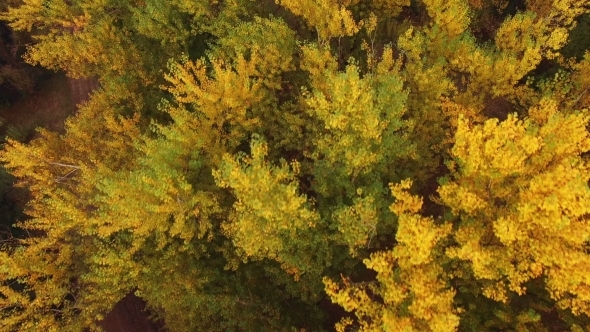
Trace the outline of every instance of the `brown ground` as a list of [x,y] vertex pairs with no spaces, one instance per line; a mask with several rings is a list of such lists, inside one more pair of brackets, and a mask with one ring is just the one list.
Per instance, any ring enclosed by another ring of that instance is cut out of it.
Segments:
[[53,131],[62,131],[64,121],[74,110],[75,104],[70,96],[70,90],[65,76],[61,74],[57,74],[46,81],[42,83],[38,90],[30,95],[25,97],[11,105],[5,109],[1,110],[0,115],[7,123],[15,127],[26,136],[32,135],[36,127],[43,127]]
[[70,97],[73,105],[78,105],[89,99],[89,96],[91,92],[99,87],[99,82],[95,79],[89,78],[81,79],[75,79],[69,78],[67,79],[70,92]]
[[145,302],[141,299],[130,293],[114,307],[99,324],[105,331],[110,332],[154,332],[165,331],[162,326],[162,324],[156,324],[149,319],[149,314],[145,309]]
[[37,91],[8,107],[0,112],[0,116],[8,123],[18,127],[24,132],[31,134],[36,127],[42,127],[54,131],[62,132],[64,127],[64,120],[77,109],[77,105],[87,100],[92,90],[98,88],[99,84],[96,79],[74,79],[65,77],[63,74],[57,74],[45,82],[43,82]]

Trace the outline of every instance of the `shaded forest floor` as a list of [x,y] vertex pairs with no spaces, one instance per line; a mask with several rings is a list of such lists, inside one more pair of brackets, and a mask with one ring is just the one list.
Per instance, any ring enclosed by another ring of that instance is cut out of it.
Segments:
[[30,95],[23,98],[0,111],[0,115],[5,121],[5,127],[13,126],[21,135],[28,136],[22,139],[27,140],[34,136],[35,128],[40,127],[53,131],[63,132],[65,120],[77,110],[77,105],[86,101],[93,90],[99,87],[98,81],[94,79],[75,79],[69,78],[60,73],[53,76],[40,84],[38,90]]
[[4,132],[10,136],[20,135],[22,137],[12,137],[25,141],[31,138],[37,127],[42,127],[54,131],[62,131],[64,122],[67,117],[74,112],[76,104],[72,102],[72,98],[67,78],[62,74],[56,74],[41,83],[37,90],[31,94],[22,98],[0,111],[0,116],[5,120]]
[[125,298],[118,302],[115,306],[105,317],[99,324],[106,332],[156,332],[165,331],[161,324],[156,324],[149,319],[149,314],[145,308],[145,302],[141,299],[130,293]]

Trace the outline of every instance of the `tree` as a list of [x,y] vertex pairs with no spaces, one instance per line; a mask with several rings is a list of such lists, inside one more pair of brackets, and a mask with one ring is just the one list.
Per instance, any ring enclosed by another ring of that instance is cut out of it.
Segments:
[[[93,327],[125,295],[134,291],[172,331],[322,330],[327,319],[338,322],[336,329],[442,331],[503,329],[536,330],[588,328],[589,315],[586,278],[588,254],[588,120],[588,56],[566,59],[564,50],[579,17],[590,9],[580,1],[528,1],[520,11],[501,1],[280,1],[276,3],[241,1],[54,1],[26,1],[1,15],[16,30],[32,30],[37,40],[27,53],[28,61],[77,76],[98,76],[101,86],[68,122],[63,136],[43,129],[31,143],[9,142],[0,158],[31,196],[26,219],[19,224],[28,237],[0,247],[0,316],[5,330],[80,330]],[[348,316],[332,315],[329,300],[348,310]],[[484,19],[497,20],[497,26],[482,27]]]
[[[451,223],[436,225],[433,219],[419,216],[422,201],[419,197],[411,195],[406,191],[413,184],[408,179],[397,185],[391,185],[391,190],[397,201],[389,207],[399,217],[396,238],[396,246],[392,250],[373,253],[363,264],[377,272],[377,282],[357,284],[345,280],[344,287],[339,287],[333,280],[325,279],[326,289],[329,296],[348,311],[353,311],[358,319],[357,326],[359,331],[455,331],[459,324],[459,311],[454,308],[453,298],[456,292],[448,286],[449,276],[444,270],[440,263],[444,255],[439,242],[449,235],[452,227]],[[348,317],[337,324],[336,329],[344,332],[348,326],[356,324]]]
[[[534,301],[535,296],[556,301],[557,308],[571,310],[575,315],[588,314],[588,302],[584,289],[588,286],[579,272],[588,263],[587,246],[590,228],[587,220],[589,192],[587,183],[589,178],[586,162],[580,156],[590,148],[586,127],[588,119],[586,113],[564,114],[558,112],[555,101],[543,100],[541,104],[529,111],[529,119],[520,122],[513,114],[500,124],[495,120],[489,120],[482,126],[472,127],[461,118],[453,151],[456,162],[451,164],[452,178],[444,180],[438,191],[442,201],[458,219],[458,227],[453,237],[457,244],[447,249],[448,256],[461,262],[461,269],[466,269],[476,278],[484,296],[506,304],[520,295],[530,296],[529,301]],[[541,284],[547,292],[529,294],[530,283]],[[565,127],[569,128],[567,134],[560,129]]]

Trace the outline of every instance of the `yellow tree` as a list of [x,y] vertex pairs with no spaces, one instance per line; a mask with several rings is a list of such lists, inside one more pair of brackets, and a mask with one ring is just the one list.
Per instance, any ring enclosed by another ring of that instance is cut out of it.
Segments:
[[[100,246],[106,245],[88,236],[91,226],[85,223],[93,214],[97,207],[94,201],[96,176],[106,169],[128,169],[135,159],[136,151],[133,141],[139,137],[138,117],[124,118],[110,113],[109,102],[101,92],[66,124],[67,133],[62,136],[42,130],[39,137],[28,144],[10,141],[0,157],[6,166],[19,180],[19,185],[28,187],[31,197],[25,212],[31,218],[17,225],[29,234],[17,247],[1,246],[2,269],[0,274],[3,309],[0,313],[5,330],[29,330],[44,329],[57,331],[61,328],[80,329],[94,324],[98,313],[108,310],[112,304],[123,296],[131,287],[123,275],[108,279],[109,287],[99,287],[82,279],[91,264],[86,258],[100,252]],[[127,264],[124,257],[117,256],[117,261],[122,265]]]
[[[329,297],[357,316],[357,322],[345,318],[338,330],[352,324],[363,330],[428,330],[543,329],[541,315],[553,310],[572,326],[588,314],[587,254],[588,222],[587,163],[580,155],[588,151],[587,114],[574,111],[588,105],[589,57],[563,60],[559,53],[578,17],[589,11],[586,2],[572,0],[527,0],[526,10],[507,17],[508,2],[494,0],[498,22],[486,40],[474,35],[473,15],[482,8],[481,1],[321,0],[258,2],[247,0],[213,1],[157,0],[49,1],[25,0],[1,16],[17,29],[34,31],[38,38],[27,54],[28,61],[77,76],[98,76],[102,87],[68,124],[63,135],[43,131],[30,143],[9,142],[1,159],[30,191],[29,220],[19,225],[31,233],[15,247],[3,246],[0,252],[0,317],[7,330],[80,330],[93,324],[124,295],[134,289],[172,330],[317,330],[323,316],[317,303]],[[432,193],[447,158],[451,175],[441,181],[439,201],[447,213],[426,218],[423,211],[440,209],[408,192]],[[494,97],[519,106],[525,121],[512,114],[501,124],[485,110]],[[550,61],[561,69],[540,79],[540,66]],[[341,273],[349,277],[341,286],[332,281]],[[387,183],[401,183],[390,187],[396,202],[392,205]]]
[[[589,285],[585,271],[590,267],[590,258],[587,245],[590,238],[590,223],[587,216],[590,211],[590,190],[587,185],[590,175],[587,162],[581,155],[590,149],[590,140],[586,128],[589,119],[586,111],[569,114],[560,112],[553,100],[545,99],[538,105],[530,109],[528,118],[520,120],[513,114],[500,124],[496,119],[488,120],[482,125],[473,125],[461,116],[452,151],[453,161],[449,162],[451,177],[443,179],[439,189],[440,203],[448,207],[456,223],[456,230],[453,235],[456,244],[446,249],[446,254],[460,264],[455,278],[475,278],[484,296],[510,306],[520,296],[532,296],[528,299],[534,303],[534,296],[555,301],[557,308],[570,311],[575,315],[590,315]],[[504,318],[506,324],[517,324],[523,316]],[[528,289],[540,283],[547,293],[536,290],[531,294]]]
[[308,0],[302,1],[282,0],[277,3],[287,8],[296,15],[301,16],[310,27],[317,31],[317,35],[320,42],[325,43],[331,38],[336,37],[349,36],[358,32],[362,24],[355,22],[353,15],[346,7],[358,2],[358,0],[348,0],[343,2],[330,0]]
[[438,225],[431,217],[422,217],[419,213],[422,206],[422,199],[407,192],[413,182],[405,180],[399,184],[390,186],[396,202],[389,207],[398,217],[395,247],[391,250],[373,253],[370,258],[364,260],[364,265],[377,272],[376,283],[353,283],[345,278],[344,285],[340,286],[330,279],[324,279],[326,290],[332,301],[339,304],[346,310],[354,313],[358,320],[356,322],[349,318],[344,318],[336,327],[337,331],[347,331],[346,327],[350,325],[356,326],[359,331],[456,331],[459,324],[458,312],[454,307],[453,298],[456,292],[448,285],[449,279],[441,264],[444,260],[443,241],[451,231],[452,223]]

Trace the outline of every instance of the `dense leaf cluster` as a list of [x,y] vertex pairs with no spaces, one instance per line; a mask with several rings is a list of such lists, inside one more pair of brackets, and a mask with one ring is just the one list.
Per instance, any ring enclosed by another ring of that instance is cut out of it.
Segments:
[[[327,321],[337,321],[337,331],[541,331],[590,329],[590,205],[589,122],[590,92],[590,44],[580,44],[578,24],[587,24],[590,4],[577,0],[448,0],[349,0],[209,1],[193,0],[21,0],[0,16],[15,30],[31,31],[35,39],[25,55],[27,62],[65,71],[71,77],[97,77],[101,85],[68,121],[63,135],[44,130],[30,143],[9,142],[0,155],[7,168],[30,193],[26,219],[17,225],[28,236],[0,246],[0,330],[5,331],[80,331],[91,328],[124,296],[133,290],[172,331],[315,331],[334,328]],[[340,305],[349,315],[334,317],[329,301]]]

